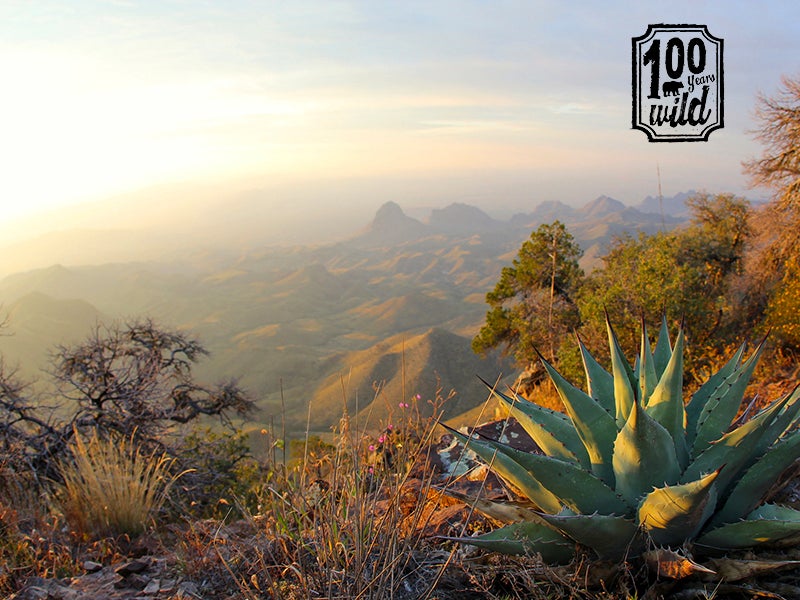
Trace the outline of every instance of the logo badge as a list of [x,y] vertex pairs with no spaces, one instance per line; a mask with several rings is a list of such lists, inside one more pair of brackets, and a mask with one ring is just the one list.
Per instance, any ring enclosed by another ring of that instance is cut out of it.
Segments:
[[705,25],[651,25],[642,36],[632,38],[632,128],[644,131],[650,142],[707,141],[711,132],[724,126],[723,83],[723,39],[712,36]]

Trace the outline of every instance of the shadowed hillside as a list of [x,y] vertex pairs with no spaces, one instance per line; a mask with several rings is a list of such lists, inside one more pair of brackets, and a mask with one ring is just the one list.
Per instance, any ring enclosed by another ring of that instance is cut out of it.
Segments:
[[[312,413],[316,422],[335,424],[342,415],[346,396],[347,410],[352,415],[357,414],[362,422],[385,423],[401,419],[404,410],[418,410],[424,415],[431,415],[436,396],[447,397],[452,391],[456,394],[444,404],[444,418],[453,418],[484,402],[489,394],[476,375],[492,379],[505,371],[507,376],[512,365],[496,358],[481,359],[472,352],[469,339],[438,328],[433,328],[419,335],[411,336],[400,334],[392,336],[365,350],[348,353],[332,358],[329,365],[335,371],[318,386],[311,397]],[[409,409],[398,407],[401,402],[410,403]]]

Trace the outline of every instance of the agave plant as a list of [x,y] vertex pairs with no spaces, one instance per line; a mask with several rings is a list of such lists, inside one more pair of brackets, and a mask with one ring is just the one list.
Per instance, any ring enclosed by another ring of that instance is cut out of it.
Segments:
[[579,340],[588,385],[586,393],[570,383],[543,359],[543,363],[565,406],[566,415],[543,407],[513,393],[494,391],[539,446],[544,454],[522,452],[500,442],[454,433],[503,478],[517,488],[533,505],[509,507],[483,500],[477,507],[514,522],[482,536],[455,539],[494,551],[509,553],[539,552],[546,562],[566,562],[574,555],[576,543],[593,549],[600,557],[614,560],[637,555],[649,547],[719,551],[768,544],[789,544],[800,540],[800,510],[763,502],[767,492],[800,455],[800,431],[797,426],[800,406],[798,389],[771,404],[747,421],[736,420],[746,388],[765,345],[763,341],[745,360],[745,344],[685,402],[683,395],[684,330],[682,326],[672,344],[665,318],[654,349],[643,326],[640,352],[632,368],[625,358],[612,326],[607,322],[612,372],[605,370]]

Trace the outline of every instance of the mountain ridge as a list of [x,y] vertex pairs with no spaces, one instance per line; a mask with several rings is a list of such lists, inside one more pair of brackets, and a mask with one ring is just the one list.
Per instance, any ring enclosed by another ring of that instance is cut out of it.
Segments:
[[[7,307],[31,293],[42,293],[55,300],[38,319],[56,324],[47,331],[24,329],[13,343],[2,346],[10,357],[15,347],[30,356],[30,347],[48,348],[75,333],[55,318],[70,311],[58,302],[79,299],[97,311],[98,318],[127,319],[146,316],[195,335],[211,352],[211,358],[197,366],[199,376],[211,379],[234,376],[257,397],[260,411],[255,421],[262,424],[282,413],[282,398],[288,399],[285,414],[291,428],[304,429],[310,400],[330,408],[314,412],[314,428],[333,427],[341,416],[333,407],[342,407],[341,377],[349,373],[352,392],[364,401],[374,393],[373,383],[381,383],[384,394],[398,405],[406,389],[434,396],[435,373],[458,393],[453,410],[469,410],[485,399],[485,391],[477,386],[476,373],[491,378],[512,368],[496,357],[482,359],[471,353],[470,342],[481,326],[486,312],[485,296],[530,233],[549,216],[559,214],[585,252],[582,263],[588,271],[612,236],[624,231],[657,231],[684,223],[679,217],[661,217],[601,196],[592,201],[595,218],[587,218],[585,209],[573,209],[557,202],[541,204],[532,212],[500,221],[479,208],[458,202],[436,210],[426,222],[409,217],[398,202],[382,203],[365,226],[346,238],[325,244],[262,247],[244,251],[184,250],[153,260],[76,266],[62,264],[11,275],[0,280],[0,303]],[[401,359],[404,342],[409,353]]]

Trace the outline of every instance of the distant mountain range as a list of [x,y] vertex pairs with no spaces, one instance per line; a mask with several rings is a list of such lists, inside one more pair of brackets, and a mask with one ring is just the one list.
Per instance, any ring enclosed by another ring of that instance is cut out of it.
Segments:
[[[480,359],[469,347],[486,314],[485,296],[525,239],[541,224],[561,219],[584,249],[583,267],[591,269],[606,244],[619,233],[668,229],[685,222],[685,194],[661,200],[655,212],[652,198],[633,208],[603,195],[578,209],[553,201],[501,222],[475,206],[459,203],[431,211],[427,221],[410,218],[396,202],[383,203],[366,226],[338,242],[319,245],[271,246],[235,253],[231,249],[186,251],[173,245],[167,253],[145,252],[141,261],[124,260],[100,246],[87,264],[62,264],[16,273],[0,281],[0,304],[9,315],[11,336],[0,337],[0,351],[31,377],[43,365],[52,344],[78,341],[98,321],[150,316],[165,324],[191,330],[213,353],[197,372],[204,379],[236,375],[257,399],[261,411],[248,427],[259,428],[280,415],[282,392],[290,430],[304,431],[310,402],[313,430],[324,430],[338,422],[344,409],[378,423],[394,417],[399,402],[421,395],[421,410],[431,410],[428,401],[453,389],[457,393],[444,407],[450,420],[484,402],[487,394],[475,375],[493,380],[498,374],[513,378],[513,365],[497,356]],[[108,239],[81,235],[68,243],[68,232],[60,233],[75,258],[78,246]]]

